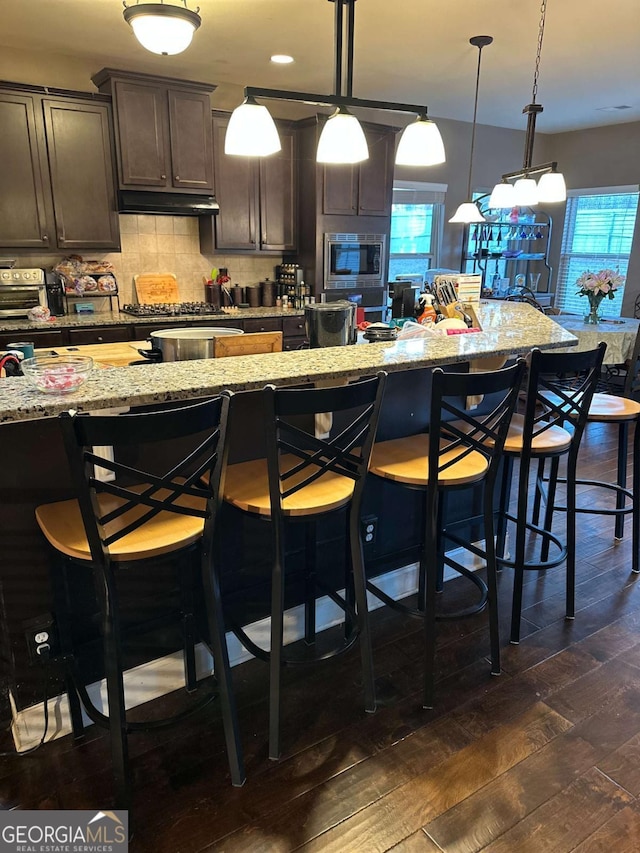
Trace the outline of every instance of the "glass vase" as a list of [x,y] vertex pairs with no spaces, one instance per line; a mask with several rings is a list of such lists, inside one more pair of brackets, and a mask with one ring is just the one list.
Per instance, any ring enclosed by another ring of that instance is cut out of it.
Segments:
[[601,299],[601,297],[589,295],[589,313],[583,317],[586,324],[599,324],[601,320],[599,311]]

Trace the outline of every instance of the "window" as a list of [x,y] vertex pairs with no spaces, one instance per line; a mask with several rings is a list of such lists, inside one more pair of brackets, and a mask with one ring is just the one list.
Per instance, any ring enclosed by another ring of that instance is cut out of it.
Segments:
[[438,185],[415,182],[395,182],[393,196],[389,255],[389,281],[404,275],[424,275],[429,268],[438,267],[438,257],[444,212],[444,198],[446,185]]
[[[626,277],[638,206],[639,195],[637,187],[623,187],[604,190],[582,190],[570,193],[567,202],[557,285],[556,304],[562,310],[583,315],[589,311],[586,297],[576,295],[576,281],[581,274],[588,270],[595,272],[604,268],[612,268]],[[613,301],[605,297],[600,304],[600,311],[603,316],[618,317],[621,312],[624,288],[619,288]]]

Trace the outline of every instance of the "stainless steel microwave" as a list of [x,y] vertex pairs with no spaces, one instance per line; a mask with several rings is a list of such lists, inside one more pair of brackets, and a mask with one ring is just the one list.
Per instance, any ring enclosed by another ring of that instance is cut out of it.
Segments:
[[386,275],[386,235],[376,234],[326,233],[325,238],[325,288],[329,289],[348,286],[356,281],[358,287],[367,286],[382,286]]

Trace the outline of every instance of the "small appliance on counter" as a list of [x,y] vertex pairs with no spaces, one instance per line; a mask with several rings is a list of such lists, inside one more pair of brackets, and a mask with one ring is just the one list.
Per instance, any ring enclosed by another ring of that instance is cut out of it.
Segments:
[[45,273],[46,287],[46,297],[48,307],[52,316],[65,316],[65,291],[64,280],[62,275],[52,270]]
[[356,313],[356,305],[348,300],[338,302],[309,304],[304,307],[306,332],[311,348],[341,346],[355,344],[357,340]]
[[0,317],[26,317],[31,309],[37,306],[47,307],[47,300],[44,270],[37,268],[18,269],[11,267],[0,268]]

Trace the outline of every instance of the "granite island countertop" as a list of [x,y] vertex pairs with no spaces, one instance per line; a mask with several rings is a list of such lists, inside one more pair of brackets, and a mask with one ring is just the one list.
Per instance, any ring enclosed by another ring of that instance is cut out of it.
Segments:
[[226,388],[234,391],[258,389],[269,383],[288,385],[331,379],[339,380],[376,373],[379,369],[391,372],[464,362],[490,356],[509,356],[530,351],[534,347],[548,349],[574,346],[578,340],[548,317],[525,303],[481,303],[477,313],[483,328],[483,332],[446,336],[432,335],[425,339],[265,354],[239,357],[100,369],[96,368],[81,389],[69,395],[48,395],[35,390],[26,377],[0,379],[0,422],[13,422],[52,417],[71,408],[81,412],[121,406],[145,405],[207,397]]
[[230,313],[222,312],[213,314],[195,315],[176,315],[135,316],[121,311],[98,312],[91,314],[70,314],[63,317],[56,317],[44,322],[32,322],[25,318],[0,318],[0,333],[15,332],[54,331],[61,329],[81,329],[85,328],[135,324],[147,325],[152,324],[158,325],[163,324],[170,328],[176,325],[188,325],[193,323],[214,325],[218,321],[271,318],[302,317],[305,312],[301,309],[288,309],[259,307],[255,308],[240,309],[236,312]]

